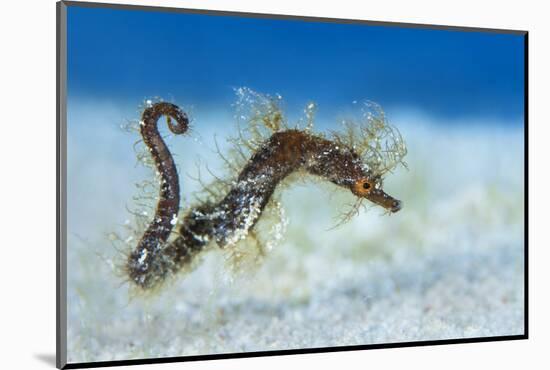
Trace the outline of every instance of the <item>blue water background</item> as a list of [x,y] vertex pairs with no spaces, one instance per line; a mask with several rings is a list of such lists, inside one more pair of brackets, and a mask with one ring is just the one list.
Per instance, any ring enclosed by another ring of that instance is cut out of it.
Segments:
[[511,34],[424,29],[362,24],[346,24],[251,18],[136,10],[95,9],[72,6],[68,10],[68,83],[69,101],[92,100],[103,101],[136,107],[145,97],[158,96],[179,103],[191,104],[199,111],[227,111],[234,100],[233,88],[245,86],[261,92],[280,93],[290,105],[290,110],[312,100],[318,103],[320,116],[329,121],[336,117],[345,105],[356,100],[368,99],[379,103],[387,110],[414,110],[438,119],[443,124],[465,123],[473,119],[506,125],[523,123],[524,109],[524,36]]

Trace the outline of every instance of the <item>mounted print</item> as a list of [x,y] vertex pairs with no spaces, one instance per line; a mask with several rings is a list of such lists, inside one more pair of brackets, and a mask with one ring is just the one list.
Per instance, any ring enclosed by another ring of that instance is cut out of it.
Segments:
[[334,351],[527,338],[527,89],[527,32],[321,18],[62,1],[58,4],[58,367],[69,368]]

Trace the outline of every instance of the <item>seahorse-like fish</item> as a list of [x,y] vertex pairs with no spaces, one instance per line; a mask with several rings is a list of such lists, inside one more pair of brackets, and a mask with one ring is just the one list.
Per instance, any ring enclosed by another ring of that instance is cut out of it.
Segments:
[[[153,104],[143,111],[140,127],[141,134],[160,175],[160,194],[154,217],[135,248],[129,255],[126,264],[126,271],[131,282],[144,289],[151,289],[192,261],[193,257],[213,241],[221,248],[226,248],[244,238],[257,223],[277,188],[288,176],[298,171],[304,172],[348,190],[360,201],[367,200],[393,213],[398,212],[402,207],[402,202],[385,193],[382,187],[382,175],[403,160],[406,150],[403,140],[384,120],[375,120],[355,131],[355,127],[348,125],[344,133],[335,133],[329,138],[311,132],[311,128],[303,129],[285,127],[275,99],[259,95],[263,100],[263,108],[257,111],[251,121],[258,122],[269,128],[271,135],[264,140],[260,140],[253,146],[251,155],[225,193],[215,201],[210,201],[191,208],[177,224],[176,236],[169,240],[172,229],[176,224],[179,201],[179,181],[174,161],[157,128],[157,121],[163,115],[174,119],[177,124],[168,123],[170,130],[177,134],[184,134],[189,126],[186,114],[173,104],[161,102]],[[380,138],[385,135],[392,139],[382,144]]]

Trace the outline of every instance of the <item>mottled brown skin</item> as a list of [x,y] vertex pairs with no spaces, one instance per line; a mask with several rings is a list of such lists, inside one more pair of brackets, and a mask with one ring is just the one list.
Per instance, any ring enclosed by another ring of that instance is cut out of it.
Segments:
[[[163,222],[161,226],[150,225],[135,252],[130,256],[130,260],[138,260],[142,255],[139,250],[145,248],[156,253],[147,254],[146,260],[151,257],[150,263],[144,264],[134,263],[131,279],[143,288],[150,288],[163,280],[168,273],[174,272],[192,260],[193,256],[212,240],[221,248],[236,242],[242,237],[255,225],[277,187],[285,177],[298,170],[302,170],[346,188],[359,197],[365,198],[393,212],[399,211],[402,203],[389,196],[381,190],[380,178],[372,174],[363,164],[360,157],[352,149],[321,137],[298,130],[287,130],[274,133],[252,156],[237,178],[236,183],[222,200],[215,204],[207,204],[191,209],[180,224],[178,237],[160,249],[150,245],[149,238],[155,243],[165,241],[171,228]],[[152,145],[160,145],[162,150],[152,151],[154,159],[157,152],[162,153],[166,166],[156,165],[163,177],[172,180],[178,178],[170,156],[160,136],[149,135],[157,140]],[[162,217],[174,215],[180,197],[173,193],[165,194],[161,189],[161,197],[156,213]],[[180,190],[173,184],[172,190]]]
[[[181,237],[174,240],[178,250],[182,250],[184,256],[188,247],[199,249],[213,238],[220,247],[225,247],[233,234],[243,226],[246,207],[251,204],[250,199],[255,199],[261,214],[279,183],[286,177],[295,171],[302,169],[350,190],[357,196],[366,198],[394,212],[400,209],[402,204],[376,187],[380,180],[363,168],[360,157],[350,149],[342,147],[329,140],[297,130],[289,130],[273,134],[270,138],[252,157],[238,176],[237,183],[219,203],[201,207],[199,216],[191,210],[180,229]],[[197,241],[192,235],[206,236],[204,242]],[[251,229],[260,217],[256,217],[247,227]]]

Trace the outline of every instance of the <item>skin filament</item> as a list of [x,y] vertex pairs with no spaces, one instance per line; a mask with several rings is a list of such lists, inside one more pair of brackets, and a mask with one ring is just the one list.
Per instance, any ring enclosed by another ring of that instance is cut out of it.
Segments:
[[[288,176],[296,172],[303,172],[349,190],[360,202],[366,199],[393,213],[401,209],[402,203],[384,192],[382,188],[382,175],[387,169],[382,170],[371,157],[366,157],[363,152],[371,156],[373,151],[360,150],[343,136],[334,135],[331,139],[311,133],[310,129],[297,129],[280,128],[280,112],[273,116],[263,115],[263,125],[271,130],[271,135],[252,148],[251,155],[225,193],[215,200],[210,200],[190,209],[177,223],[176,236],[168,241],[179,210],[179,189],[178,176],[173,159],[158,131],[156,123],[160,116],[165,115],[176,120],[177,125],[169,124],[170,130],[178,135],[187,131],[188,121],[186,116],[175,104],[157,103],[143,111],[141,126],[141,135],[151,154],[161,178],[161,190],[154,218],[147,228],[136,248],[129,254],[126,266],[127,273],[131,281],[144,290],[154,288],[192,262],[193,258],[212,241],[221,248],[229,248],[248,236],[261,217],[276,189]],[[399,150],[398,162],[407,151]]]

